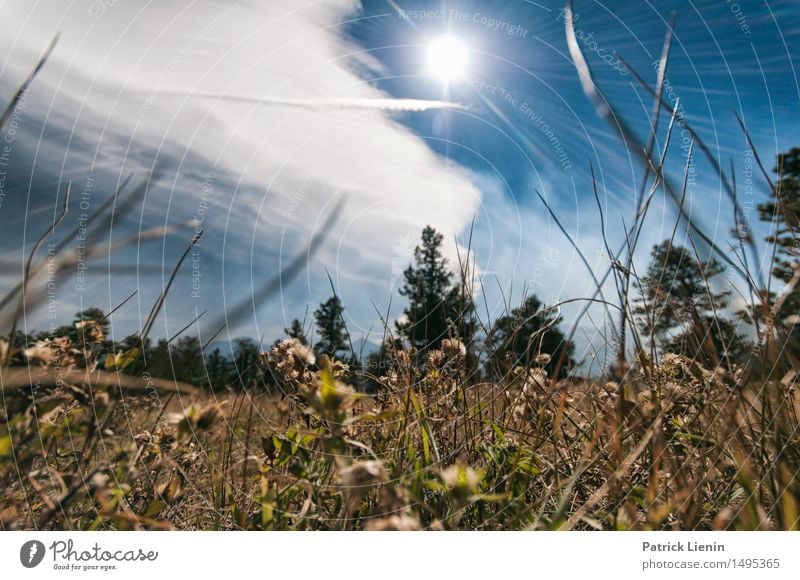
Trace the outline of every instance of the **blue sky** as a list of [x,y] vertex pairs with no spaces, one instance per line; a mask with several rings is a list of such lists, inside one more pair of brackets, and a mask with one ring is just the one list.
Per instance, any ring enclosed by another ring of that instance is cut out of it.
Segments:
[[[100,245],[156,227],[170,227],[170,233],[89,262],[86,285],[79,288],[74,268],[59,278],[55,295],[58,323],[66,323],[81,304],[111,308],[136,288],[138,297],[113,317],[117,339],[139,327],[194,230],[189,221],[202,218],[205,234],[194,260],[187,262],[153,333],[168,336],[206,309],[205,322],[246,297],[303,249],[339,200],[345,200],[342,216],[300,275],[263,305],[255,306],[229,334],[273,338],[291,318],[300,317],[330,295],[328,272],[344,301],[352,333],[374,344],[382,334],[376,310],[399,317],[403,303],[395,291],[424,224],[431,223],[446,235],[448,256],[455,260],[457,243],[465,246],[474,219],[473,248],[481,283],[479,300],[490,319],[520,300],[524,288],[550,302],[588,295],[591,277],[550,218],[535,191],[547,199],[599,275],[608,267],[587,167],[593,164],[613,246],[622,240],[623,222],[630,223],[643,172],[634,152],[627,150],[613,124],[599,118],[584,92],[568,52],[561,2],[404,2],[337,0],[325,2],[214,1],[139,3],[43,0],[35,3],[11,0],[0,6],[11,33],[1,40],[0,96],[8,98],[57,29],[62,33],[53,56],[35,82],[15,125],[0,205],[5,286],[12,284],[22,271],[24,252],[51,220],[67,180],[73,183],[72,208],[59,230],[63,236],[79,224],[82,198],[93,210],[130,174],[136,185],[158,170],[132,206],[114,215],[113,230],[97,235]],[[733,111],[743,117],[769,169],[776,154],[797,144],[799,87],[792,55],[798,53],[800,9],[795,2],[726,1],[600,2],[577,0],[574,8],[579,41],[604,93],[642,141],[648,136],[652,100],[618,59],[622,58],[652,84],[669,16],[676,14],[666,99],[680,99],[682,112],[755,204],[765,198],[766,187],[757,174],[747,193],[744,189],[753,162]],[[467,110],[398,113],[376,110],[301,108],[186,96],[193,92],[291,99],[413,98],[454,100]],[[732,208],[709,164],[697,155],[694,182],[687,195],[692,214],[722,248],[731,244]],[[471,49],[465,77],[446,86],[426,71],[428,44],[446,34],[457,36]],[[650,246],[671,233],[675,213],[660,191],[655,197],[639,249],[642,269]],[[576,338],[585,352],[602,347],[603,313],[593,308]],[[666,161],[670,174],[679,182],[685,161],[677,131]],[[41,328],[49,322],[42,308],[26,313],[27,327]],[[563,310],[567,320],[577,312],[575,306]],[[203,323],[194,332],[212,333]]]

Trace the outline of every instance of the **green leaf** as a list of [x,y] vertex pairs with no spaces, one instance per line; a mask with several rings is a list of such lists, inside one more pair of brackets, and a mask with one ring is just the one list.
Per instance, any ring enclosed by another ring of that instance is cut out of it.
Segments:
[[490,423],[490,425],[495,434],[501,443],[505,443],[505,437],[503,432],[501,428],[497,425],[493,423]]
[[536,465],[530,457],[520,457],[516,465],[517,469],[530,475],[538,475],[541,473],[541,469]]
[[43,400],[37,403],[37,411],[40,416],[48,413],[52,411],[61,405],[70,402],[70,398],[63,396],[53,396]]
[[496,494],[477,494],[469,497],[469,501],[473,501],[500,502],[509,500],[510,498],[508,494],[494,493]]
[[143,516],[147,518],[152,518],[154,517],[167,507],[166,502],[160,500],[156,500],[151,502],[145,511]]
[[12,455],[13,447],[12,440],[10,435],[5,435],[0,438],[0,457],[9,457]]
[[114,354],[108,354],[104,362],[104,366],[106,370],[123,370],[135,362],[139,358],[140,352],[139,348],[134,347],[125,351]]

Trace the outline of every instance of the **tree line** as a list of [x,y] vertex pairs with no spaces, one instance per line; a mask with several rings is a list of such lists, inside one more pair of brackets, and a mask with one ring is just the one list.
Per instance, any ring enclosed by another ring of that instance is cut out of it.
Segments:
[[[288,339],[313,351],[317,358],[329,357],[348,365],[351,381],[366,390],[378,388],[397,350],[406,350],[416,365],[425,366],[426,354],[441,348],[444,340],[457,341],[463,347],[466,364],[474,381],[501,376],[515,367],[538,366],[563,378],[576,366],[574,344],[563,332],[557,309],[548,309],[536,295],[524,295],[520,304],[496,319],[487,329],[479,319],[470,286],[463,271],[454,271],[443,252],[443,236],[429,225],[423,229],[411,263],[407,266],[399,292],[407,301],[401,317],[391,327],[386,323],[384,339],[376,351],[364,354],[355,347],[346,325],[345,307],[338,295],[332,295],[313,312],[313,327],[295,318],[269,347]],[[640,337],[654,354],[669,352],[688,356],[710,367],[740,365],[752,354],[753,342],[738,332],[739,322],[747,322],[758,330],[776,317],[789,329],[791,351],[787,364],[794,365],[798,342],[794,324],[800,316],[800,289],[792,286],[777,308],[775,292],[759,297],[756,307],[731,312],[732,286],[722,279],[725,269],[716,259],[702,260],[696,248],[678,245],[673,238],[654,245],[647,270],[634,282],[638,295],[631,304]],[[108,341],[109,319],[100,309],[91,308],[77,314],[74,324],[27,336],[19,332],[13,343],[27,345],[61,336],[76,344],[88,343],[80,333],[89,320],[104,339],[91,344],[106,367],[134,374],[148,372],[151,376],[178,380],[212,390],[273,389],[276,384],[264,362],[265,346],[247,338],[235,339],[226,353],[218,345],[211,349],[192,336],[152,341],[133,334],[118,342]],[[761,219],[773,225],[767,240],[774,245],[772,276],[789,284],[797,275],[798,233],[800,226],[800,149],[795,148],[779,157],[775,169],[778,179],[770,199],[757,207]],[[750,235],[749,229],[735,232],[741,243]]]

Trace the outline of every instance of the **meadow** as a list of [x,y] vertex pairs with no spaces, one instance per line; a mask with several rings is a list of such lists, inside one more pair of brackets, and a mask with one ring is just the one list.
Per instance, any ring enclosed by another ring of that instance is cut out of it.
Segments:
[[[208,344],[162,337],[155,345],[148,336],[196,238],[191,241],[140,332],[119,343],[107,339],[109,314],[93,311],[71,326],[30,337],[17,331],[22,311],[42,304],[48,264],[63,271],[75,267],[75,257],[64,246],[54,261],[42,256],[41,245],[55,236],[66,210],[29,250],[23,278],[0,299],[4,337],[0,343],[0,529],[97,530],[796,530],[800,525],[800,407],[797,390],[799,266],[795,252],[800,175],[797,149],[777,159],[774,171],[753,151],[766,192],[762,218],[775,226],[768,242],[773,276],[763,283],[748,258],[765,252],[742,222],[736,183],[664,93],[668,54],[666,47],[654,88],[639,79],[653,94],[654,131],[643,143],[590,82],[585,89],[601,115],[612,117],[628,150],[639,153],[645,186],[619,248],[605,241],[608,272],[596,278],[597,292],[550,306],[529,300],[495,320],[483,319],[472,300],[478,283],[469,256],[456,265],[444,262],[436,233],[428,230],[406,275],[407,321],[396,325],[382,319],[386,337],[378,353],[355,353],[335,295],[316,319],[323,341],[313,342],[302,324],[270,344],[241,349],[233,359],[204,351]],[[704,156],[716,170],[736,210],[728,248],[694,223],[683,202],[693,155]],[[567,302],[602,306],[615,329],[607,345],[613,359],[607,368],[591,369],[570,358],[577,321],[562,321],[559,308]],[[651,202],[659,194],[673,200],[677,215],[672,238],[654,248],[650,264],[637,264],[634,255]],[[684,174],[668,176],[664,161],[677,130],[693,136]],[[745,309],[733,310],[729,293],[714,280],[725,270],[743,280]],[[0,117],[4,127],[47,58],[46,54]],[[569,46],[579,74],[592,78],[574,33]],[[267,309],[275,293],[268,279],[255,301]],[[110,222],[104,206],[92,219],[89,231],[99,231]],[[287,279],[297,274],[300,261],[281,272]],[[608,222],[596,191],[599,221]],[[300,257],[303,261],[319,244],[314,240]],[[100,246],[89,246],[88,255],[100,255]]]

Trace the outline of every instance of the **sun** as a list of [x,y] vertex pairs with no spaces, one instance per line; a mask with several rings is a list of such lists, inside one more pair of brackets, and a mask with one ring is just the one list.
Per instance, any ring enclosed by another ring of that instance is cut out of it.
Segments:
[[436,77],[445,81],[456,80],[464,76],[468,66],[470,54],[469,49],[465,43],[456,37],[452,36],[445,36],[432,41],[428,48],[428,67],[431,74]]

